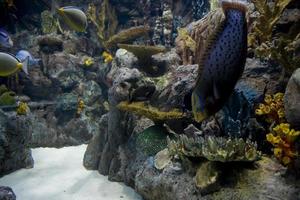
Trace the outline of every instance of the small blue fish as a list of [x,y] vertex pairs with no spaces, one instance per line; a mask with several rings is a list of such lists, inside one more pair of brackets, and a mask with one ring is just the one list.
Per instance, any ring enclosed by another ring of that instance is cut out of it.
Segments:
[[26,60],[28,57],[29,63],[28,62],[29,66],[31,66],[38,65],[40,61],[40,59],[35,59],[28,51],[24,50],[21,50],[17,52],[16,57],[17,58],[22,62]]
[[1,28],[0,29],[0,46],[7,48],[9,48],[13,47],[13,42],[10,37],[8,33],[5,29]]
[[197,122],[200,122],[219,111],[224,105],[232,93],[237,82],[243,72],[247,55],[247,28],[246,15],[247,7],[242,1],[232,0],[222,0],[221,2],[224,14],[225,14],[225,21],[215,33],[211,36],[209,45],[203,57],[198,64],[200,69],[203,69],[202,73],[198,76],[197,82],[192,95],[192,104],[194,117]]

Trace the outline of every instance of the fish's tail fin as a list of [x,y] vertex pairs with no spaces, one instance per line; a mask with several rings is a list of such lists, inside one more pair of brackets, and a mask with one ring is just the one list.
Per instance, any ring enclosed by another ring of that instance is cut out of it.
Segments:
[[55,1],[57,0],[52,0],[51,3],[51,11],[52,15],[55,15],[57,11],[59,8],[59,6],[57,2]]
[[29,73],[28,72],[29,58],[30,57],[26,57],[26,58],[22,63],[22,69],[25,73],[26,74],[28,75]]
[[33,59],[33,65],[40,65],[42,61],[41,59]]
[[236,10],[240,10],[241,12],[246,13],[247,11],[247,2],[240,0],[221,0],[220,2],[221,6],[225,13],[228,10],[232,9]]

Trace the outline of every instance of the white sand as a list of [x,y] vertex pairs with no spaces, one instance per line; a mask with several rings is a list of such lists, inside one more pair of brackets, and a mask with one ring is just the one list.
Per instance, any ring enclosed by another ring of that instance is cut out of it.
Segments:
[[5,176],[0,179],[0,185],[12,187],[17,197],[17,200],[121,200],[139,200],[143,199],[130,188],[122,184],[108,181],[106,177],[101,175],[96,171],[87,171],[82,164],[83,156],[87,145],[83,145],[75,147],[68,147],[60,149],[48,148],[41,148],[33,149],[32,151],[35,164],[33,169],[23,169]]

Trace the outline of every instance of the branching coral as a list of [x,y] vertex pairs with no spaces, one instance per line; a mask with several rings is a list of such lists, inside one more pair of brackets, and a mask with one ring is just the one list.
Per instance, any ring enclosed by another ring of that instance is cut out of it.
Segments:
[[273,129],[272,133],[267,134],[266,139],[267,137],[267,141],[271,143],[274,147],[273,152],[276,157],[283,165],[287,165],[291,164],[294,159],[298,154],[298,153],[295,149],[294,145],[296,140],[300,135],[300,131],[296,131],[293,129],[291,129],[289,124],[285,123],[282,123],[273,128]]
[[[275,0],[273,4],[269,4],[267,0],[253,0],[255,7],[259,14],[258,18],[256,20],[253,24],[252,32],[249,33],[248,42],[250,47],[254,48],[257,56],[267,59],[271,59],[279,63],[283,68],[283,72],[291,72],[300,65],[300,59],[295,53],[300,50],[291,44],[295,44],[295,41],[299,40],[299,23],[295,23],[295,25],[291,27],[289,32],[286,34],[279,34],[273,35],[274,29],[284,10],[287,6],[292,0]],[[290,45],[293,48],[289,48]]]
[[104,0],[101,5],[100,9],[98,12],[95,5],[91,3],[88,7],[87,14],[88,19],[93,23],[97,30],[97,35],[99,39],[102,43],[110,37],[116,32],[118,24],[117,16],[114,8],[110,5],[109,0]]
[[173,119],[181,119],[185,117],[185,115],[181,112],[180,111],[175,109],[167,112],[161,111],[158,109],[149,105],[147,105],[143,102],[131,102],[133,103],[125,102],[120,102],[117,107],[121,110],[132,112],[138,115],[144,116],[154,121],[163,121]]
[[282,93],[278,93],[274,95],[266,95],[263,103],[258,106],[260,107],[256,109],[255,114],[261,116],[266,116],[266,121],[270,123],[274,123],[273,122],[277,124],[283,122],[285,117],[284,110],[283,98],[284,94]]

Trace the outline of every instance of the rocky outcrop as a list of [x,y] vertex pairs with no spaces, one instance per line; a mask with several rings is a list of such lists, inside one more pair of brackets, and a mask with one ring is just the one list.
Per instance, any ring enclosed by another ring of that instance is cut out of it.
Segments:
[[16,196],[13,191],[10,187],[0,186],[0,199],[3,200],[16,200]]
[[[222,199],[226,200],[235,199],[248,199],[252,200],[259,199],[299,199],[299,188],[300,182],[291,177],[285,177],[286,169],[276,162],[268,158],[264,157],[261,161],[259,161],[252,167],[241,168],[241,163],[229,164],[223,172],[221,187],[219,187],[219,191],[206,195],[201,195],[199,191],[196,187],[195,181],[191,175],[184,171],[179,163],[174,162],[170,164],[162,171],[156,169],[153,164],[153,159],[149,158],[138,172],[136,176],[136,185],[135,185],[137,192],[141,194],[145,200],[152,200],[156,199],[165,200],[173,199],[177,200],[186,199],[195,200]],[[203,181],[206,177],[202,177]]]
[[293,126],[297,128],[300,128],[300,69],[299,69],[295,71],[289,81],[287,86],[284,98],[284,105],[285,109],[286,117],[289,123]]
[[31,156],[31,150],[29,146],[31,138],[32,126],[32,118],[30,117],[16,116],[10,113],[5,113],[0,110],[0,176],[8,173],[12,172],[21,168],[28,168],[33,167],[33,160]]

